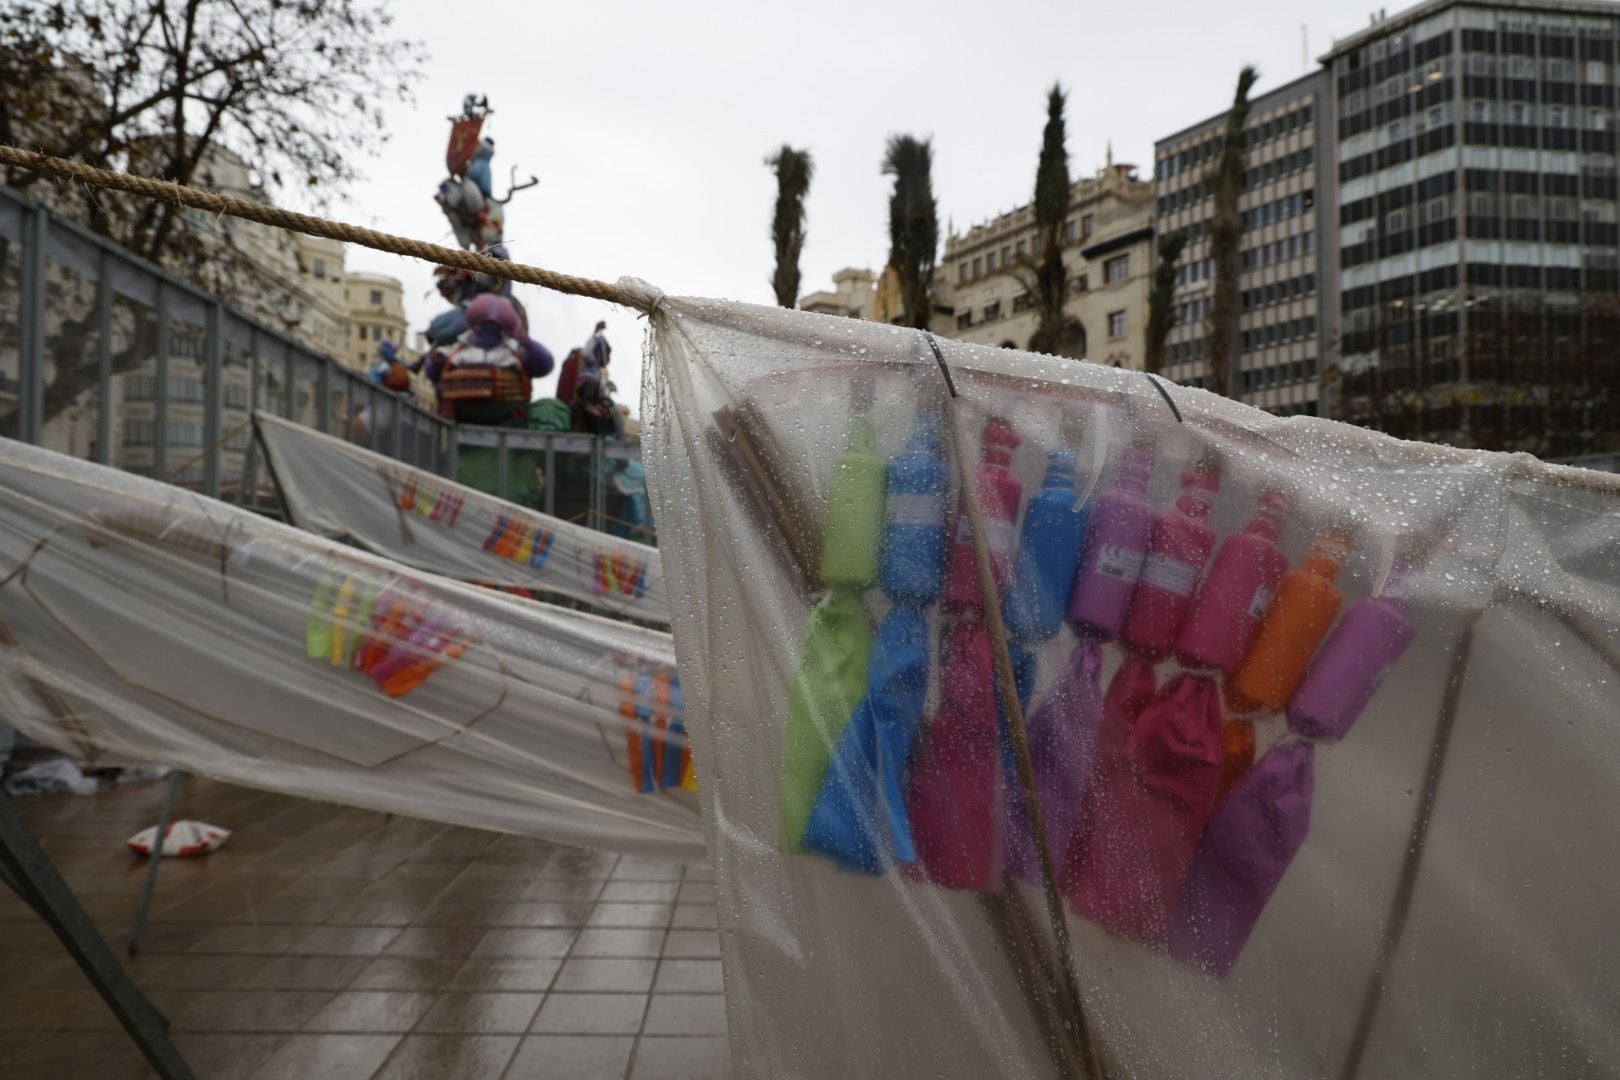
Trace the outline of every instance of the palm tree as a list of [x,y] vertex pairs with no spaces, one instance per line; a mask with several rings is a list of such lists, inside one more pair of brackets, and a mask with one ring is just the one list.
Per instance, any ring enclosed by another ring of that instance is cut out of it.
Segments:
[[784,143],[779,151],[765,159],[766,165],[774,169],[778,184],[778,192],[772,228],[776,259],[772,284],[779,307],[792,308],[796,306],[800,288],[800,273],[799,262],[805,238],[805,216],[804,201],[813,176],[813,161],[808,151],[796,150]]
[[1172,308],[1178,261],[1188,242],[1187,234],[1182,230],[1163,237],[1159,244],[1159,262],[1155,270],[1150,292],[1146,333],[1144,367],[1146,371],[1156,374],[1163,370],[1166,339],[1173,323]]
[[896,135],[889,138],[882,168],[883,174],[895,178],[890,203],[890,264],[897,274],[900,287],[903,325],[927,329],[932,312],[931,284],[938,243],[937,210],[931,183],[931,143],[908,135]]
[[1064,304],[1067,293],[1067,270],[1062,257],[1063,231],[1070,207],[1070,181],[1066,151],[1065,94],[1056,83],[1049,92],[1048,113],[1037,170],[1034,200],[1037,258],[1019,263],[1019,274],[1038,313],[1039,323],[1028,344],[1031,351],[1078,356],[1083,350],[1083,330],[1077,318],[1065,313]]
[[1242,192],[1246,144],[1246,120],[1249,113],[1248,95],[1259,75],[1253,66],[1246,66],[1240,71],[1232,108],[1227,116],[1220,154],[1206,183],[1211,187],[1215,201],[1211,232],[1211,254],[1214,262],[1215,280],[1207,337],[1211,389],[1237,399],[1239,366],[1236,362],[1240,308],[1239,278],[1242,223],[1238,202]]

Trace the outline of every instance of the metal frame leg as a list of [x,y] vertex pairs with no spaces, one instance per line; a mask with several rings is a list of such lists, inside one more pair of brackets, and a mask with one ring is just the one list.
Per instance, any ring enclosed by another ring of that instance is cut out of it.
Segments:
[[0,875],[52,929],[156,1072],[166,1080],[193,1080],[194,1075],[169,1038],[166,1021],[131,981],[126,971],[17,813],[10,797],[0,791]]
[[172,817],[182,775],[179,770],[172,770],[162,807],[153,850],[149,856],[149,862],[136,915],[127,950],[130,955],[138,954],[140,940],[144,933],[162,859],[161,851]]

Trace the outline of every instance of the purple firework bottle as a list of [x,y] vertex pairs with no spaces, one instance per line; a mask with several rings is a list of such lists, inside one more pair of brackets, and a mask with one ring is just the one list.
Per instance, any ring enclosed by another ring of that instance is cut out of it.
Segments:
[[1152,450],[1135,444],[1125,451],[1118,465],[1113,488],[1094,502],[1085,548],[1066,610],[1067,619],[1077,634],[1113,639],[1118,634],[1143,567],[1155,514],[1146,499],[1154,456]]
[[1397,566],[1380,594],[1354,603],[1318,653],[1304,679],[1286,708],[1291,729],[1309,738],[1342,738],[1363,712],[1390,669],[1399,660],[1417,634],[1405,612],[1414,584],[1414,571],[1404,564]]

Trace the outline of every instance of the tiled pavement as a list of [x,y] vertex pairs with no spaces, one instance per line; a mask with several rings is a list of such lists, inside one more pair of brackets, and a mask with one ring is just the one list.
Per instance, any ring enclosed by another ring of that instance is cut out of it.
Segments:
[[[237,830],[224,849],[201,859],[165,860],[143,950],[126,966],[170,1023],[178,1046],[200,1077],[263,1080],[529,1078],[676,1080],[730,1076],[712,881],[705,868],[614,855],[281,797],[188,777],[177,813]],[[61,1077],[123,1080],[151,1075],[126,1035],[45,926],[0,885],[0,1075],[39,1080]],[[17,800],[26,820],[120,956],[124,954],[145,863],[130,856],[122,841],[157,819],[163,784],[88,797],[50,796]]]

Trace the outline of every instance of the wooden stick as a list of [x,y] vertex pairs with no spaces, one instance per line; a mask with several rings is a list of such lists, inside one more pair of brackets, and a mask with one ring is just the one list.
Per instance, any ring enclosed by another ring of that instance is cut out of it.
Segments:
[[1477,623],[1484,610],[1477,610],[1467,615],[1449,671],[1446,690],[1440,707],[1417,808],[1411,826],[1408,843],[1375,964],[1369,976],[1358,1017],[1340,1074],[1341,1080],[1353,1080],[1358,1075],[1376,1016],[1386,989],[1388,972],[1405,929],[1415,891],[1416,881],[1432,819],[1442,774],[1455,724],[1462,686],[1465,681]]
[[1017,771],[1033,830],[1048,918],[1054,935],[1064,983],[1073,1012],[1073,1027],[1082,1067],[1079,1075],[1087,1080],[1107,1080],[1088,1025],[1066,921],[1039,802],[1020,700],[992,565],[985,540],[985,529],[969,446],[961,435],[958,411],[961,399],[955,397],[946,411],[947,430],[962,477],[962,501],[970,528],[984,616],[991,643],[998,689],[1007,720]]

